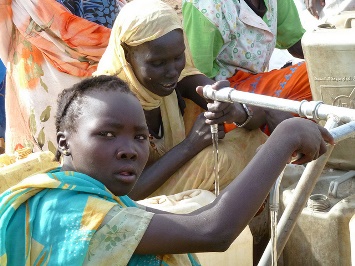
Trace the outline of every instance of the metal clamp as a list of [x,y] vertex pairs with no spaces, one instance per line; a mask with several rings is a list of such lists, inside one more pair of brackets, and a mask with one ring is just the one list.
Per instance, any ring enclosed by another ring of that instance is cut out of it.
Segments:
[[229,102],[233,103],[233,99],[232,101],[231,96],[232,92],[236,89],[233,88],[232,87],[228,93],[228,96],[227,97],[229,101]]

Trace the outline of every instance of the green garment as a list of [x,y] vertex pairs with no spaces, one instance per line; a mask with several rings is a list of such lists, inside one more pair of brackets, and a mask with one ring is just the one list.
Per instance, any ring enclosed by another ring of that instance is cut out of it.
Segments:
[[259,73],[264,71],[269,61],[274,48],[286,49],[298,42],[305,32],[299,19],[298,12],[293,0],[281,0],[283,1],[269,0],[265,0],[267,11],[262,20],[248,7],[244,1],[230,0],[184,0],[182,8],[184,30],[188,39],[189,44],[195,65],[198,69],[209,77],[219,80],[233,76],[236,70],[241,69],[254,73]]

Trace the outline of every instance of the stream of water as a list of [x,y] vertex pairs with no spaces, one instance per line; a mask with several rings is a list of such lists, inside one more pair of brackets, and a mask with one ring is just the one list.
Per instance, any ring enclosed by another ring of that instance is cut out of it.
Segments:
[[272,252],[271,257],[272,261],[271,265],[273,266],[277,266],[277,247],[276,243],[277,235],[277,223],[278,211],[276,210],[272,210],[270,211],[271,215],[271,248]]
[[213,124],[215,125],[211,125],[212,140],[213,146],[214,167],[215,185],[215,195],[218,196],[219,194],[219,167],[218,148],[218,124]]

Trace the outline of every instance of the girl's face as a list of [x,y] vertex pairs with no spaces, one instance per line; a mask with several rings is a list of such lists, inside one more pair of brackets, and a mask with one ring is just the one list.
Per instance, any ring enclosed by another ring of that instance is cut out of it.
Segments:
[[185,45],[182,30],[176,29],[159,38],[149,42],[147,42],[135,47],[131,46],[126,48],[126,60],[130,63],[134,73],[139,82],[147,89],[155,94],[163,97],[171,94],[176,87],[180,75],[185,66]]
[[88,175],[103,183],[112,193],[118,196],[128,194],[132,189],[138,178],[142,172],[148,158],[149,152],[148,130],[143,110],[138,99],[132,95],[119,92],[114,90],[102,91],[96,91],[89,92],[82,104],[82,112],[76,120],[77,128],[76,132],[70,132],[66,131],[58,136],[59,144],[61,143],[61,137],[65,139],[65,144],[68,146],[71,156],[64,156],[63,171],[77,171]]

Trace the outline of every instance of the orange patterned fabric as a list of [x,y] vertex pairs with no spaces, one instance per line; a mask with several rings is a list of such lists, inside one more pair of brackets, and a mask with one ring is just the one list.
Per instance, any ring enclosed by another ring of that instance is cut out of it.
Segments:
[[[300,101],[303,100],[312,100],[312,96],[308,77],[306,67],[306,63],[300,61],[300,63],[277,70],[255,74],[250,73],[239,70],[234,76],[229,79],[231,86],[240,91],[248,92],[281,98]],[[230,124],[226,124],[225,128],[227,132],[235,128],[237,126]]]
[[25,147],[29,147],[35,150],[48,150],[55,152],[56,135],[54,119],[57,95],[65,88],[69,87],[86,77],[90,76],[96,70],[98,62],[107,46],[111,30],[110,29],[71,14],[64,6],[54,0],[0,0],[0,32],[1,36],[0,49],[0,58],[7,67],[6,94],[6,100],[5,104],[7,113],[6,122],[6,153],[12,153],[16,145],[20,144]]

